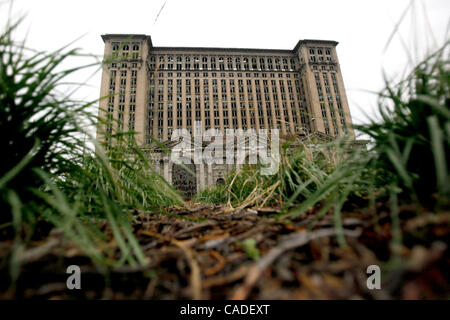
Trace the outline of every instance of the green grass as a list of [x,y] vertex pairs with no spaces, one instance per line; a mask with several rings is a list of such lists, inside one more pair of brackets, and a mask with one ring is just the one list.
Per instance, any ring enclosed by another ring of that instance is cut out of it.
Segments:
[[[85,126],[107,121],[96,117],[88,111],[97,101],[81,103],[62,93],[59,88],[67,77],[83,68],[100,67],[98,62],[65,70],[61,68],[64,62],[78,56],[78,50],[64,48],[52,53],[36,52],[13,40],[12,34],[20,23],[16,23],[6,29],[0,36],[0,148],[5,154],[4,165],[0,167],[0,229],[2,237],[13,239],[14,244],[7,260],[0,262],[0,268],[8,265],[13,281],[19,276],[22,256],[35,232],[35,225],[40,221],[45,221],[62,230],[65,240],[72,241],[100,268],[106,269],[124,265],[137,266],[147,264],[146,258],[132,230],[133,212],[175,205],[184,205],[183,200],[173,188],[153,170],[152,164],[136,143],[132,132],[112,132],[109,137],[114,143],[107,147],[90,138]],[[448,209],[450,205],[450,187],[449,158],[450,151],[449,42],[419,64],[404,80],[397,84],[386,81],[386,89],[379,94],[379,118],[354,128],[371,137],[369,148],[354,148],[352,140],[346,137],[329,142],[310,140],[282,146],[279,170],[275,175],[262,176],[258,166],[246,166],[228,176],[224,185],[202,191],[194,200],[199,202],[222,203],[235,208],[273,206],[281,206],[280,220],[288,220],[299,216],[312,208],[316,209],[315,219],[310,228],[327,214],[332,216],[340,245],[345,246],[342,219],[347,207],[357,203],[365,207],[372,207],[378,199],[389,205],[392,224],[392,250],[397,256],[402,242],[400,227],[399,207],[404,204],[414,203],[427,210],[438,213]],[[111,239],[100,230],[97,221],[107,221],[118,248],[107,247]],[[254,250],[254,243],[243,244],[243,250],[257,260],[259,253]],[[95,146],[95,150],[86,149],[86,136]]]
[[[105,268],[127,265],[136,266],[148,263],[132,230],[133,211],[178,204],[183,205],[183,200],[173,188],[153,170],[153,166],[135,142],[134,133],[113,132],[112,137],[116,143],[107,149],[88,135],[87,128],[96,124],[98,118],[89,111],[98,101],[83,103],[72,99],[60,89],[68,77],[84,68],[101,68],[97,60],[89,64],[64,70],[64,63],[81,55],[78,50],[65,48],[49,53],[27,49],[24,43],[13,41],[13,33],[20,24],[20,20],[6,29],[0,36],[0,147],[5,155],[3,164],[0,169],[0,230],[5,238],[14,233],[14,244],[8,260],[0,263],[1,268],[8,264],[13,280],[19,276],[21,256],[35,232],[35,226],[40,221],[45,221],[62,230],[65,239],[74,242],[98,267]],[[114,254],[114,248],[108,249],[107,243],[112,240],[102,232],[95,221],[107,220],[121,254]],[[85,147],[88,140],[95,144],[95,151]]]
[[228,188],[226,184],[222,184],[224,185],[219,185],[215,187],[209,188],[207,188],[201,191],[194,197],[193,202],[211,203],[214,204],[226,203],[228,201],[228,197],[227,192]]
[[372,165],[381,171],[386,184],[393,184],[401,189],[403,197],[419,201],[432,209],[436,202],[442,206],[448,206],[450,195],[450,178],[448,165],[450,150],[450,80],[448,55],[449,51],[448,41],[443,47],[419,64],[408,77],[396,85],[386,82],[386,88],[379,96],[379,108],[380,120],[373,120],[367,125],[356,126],[357,129],[370,136],[374,142],[372,150]]
[[[439,212],[449,208],[450,200],[450,175],[448,166],[450,150],[450,80],[448,55],[449,51],[448,41],[443,47],[416,66],[409,76],[399,83],[394,84],[387,81],[385,90],[379,93],[379,119],[372,119],[368,124],[355,126],[356,129],[370,137],[368,147],[355,148],[352,140],[345,137],[329,142],[306,141],[292,148],[284,147],[281,153],[280,171],[274,176],[262,176],[258,167],[244,166],[239,172],[232,172],[226,180],[226,185],[205,191],[200,196],[204,201],[228,203],[232,207],[281,205],[283,209],[279,217],[283,219],[295,218],[313,207],[317,209],[315,220],[319,220],[327,214],[332,213],[336,229],[342,230],[342,217],[346,207],[356,203],[372,208],[377,200],[390,203],[393,226],[393,241],[396,247],[401,243],[398,209],[399,204],[415,203],[424,209]],[[338,237],[340,244],[345,246],[345,240],[341,232]]]

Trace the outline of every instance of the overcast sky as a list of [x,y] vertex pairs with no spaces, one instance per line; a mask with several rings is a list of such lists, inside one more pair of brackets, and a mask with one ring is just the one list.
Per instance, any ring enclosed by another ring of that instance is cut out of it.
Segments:
[[[377,91],[383,87],[383,69],[391,78],[406,69],[409,60],[407,52],[413,53],[411,59],[417,63],[418,58],[444,42],[450,16],[450,0],[431,0],[415,1],[408,11],[398,32],[392,40],[388,50],[383,51],[396,24],[409,4],[410,0],[300,0],[294,1],[194,0],[154,0],[150,1],[126,0],[118,1],[80,0],[74,1],[64,0],[14,0],[12,17],[26,13],[26,19],[21,29],[23,35],[27,33],[27,43],[29,47],[44,50],[56,49],[83,35],[75,44],[86,52],[102,55],[104,45],[99,35],[107,33],[135,33],[151,35],[154,46],[199,46],[253,48],[293,49],[299,39],[320,39],[335,40],[339,42],[337,49],[353,119],[357,124],[365,120],[364,113],[372,114],[376,107],[376,97],[365,91]],[[100,72],[88,81],[91,86],[83,89],[83,95],[90,99],[98,98],[100,90]],[[2,22],[9,12],[9,1],[2,0],[0,6]],[[84,81],[86,74],[80,75],[77,80]]]

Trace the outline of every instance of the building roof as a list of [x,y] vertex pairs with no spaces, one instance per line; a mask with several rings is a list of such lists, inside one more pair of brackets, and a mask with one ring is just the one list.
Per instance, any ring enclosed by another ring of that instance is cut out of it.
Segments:
[[147,40],[150,47],[155,50],[168,51],[208,51],[231,52],[239,52],[262,53],[269,52],[273,53],[284,54],[294,54],[302,44],[315,44],[330,45],[337,46],[338,42],[337,41],[329,40],[309,39],[299,40],[296,45],[293,49],[272,49],[250,48],[234,48],[212,47],[179,47],[153,46],[151,36],[143,34],[105,34],[101,36],[104,42],[111,39],[123,38],[131,40],[134,39],[142,39]]
[[292,54],[293,52],[292,50],[284,49],[272,49],[250,48],[234,48],[212,47],[164,47],[153,47],[154,50],[169,51],[207,51],[230,52],[251,52],[256,53],[261,52],[259,53],[269,52],[283,54]]
[[310,39],[306,39],[302,40],[299,40],[293,50],[295,52],[297,51],[299,47],[303,44],[316,44],[321,45],[319,44],[326,45],[330,45],[337,46],[338,44],[338,42],[333,40],[328,40]]
[[148,43],[151,48],[153,46],[151,38],[149,35],[141,34],[103,34],[105,35],[101,35],[101,37],[104,43],[106,40],[119,39],[117,38],[123,39],[127,39],[130,41],[132,41],[134,39],[140,39],[147,40]]

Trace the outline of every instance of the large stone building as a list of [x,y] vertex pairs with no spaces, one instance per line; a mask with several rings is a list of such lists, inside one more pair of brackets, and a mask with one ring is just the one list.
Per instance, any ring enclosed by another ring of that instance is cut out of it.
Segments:
[[[319,132],[331,138],[346,134],[353,136],[352,123],[340,67],[336,51],[337,42],[321,40],[300,40],[291,50],[188,47],[154,47],[150,36],[139,34],[108,34],[102,36],[105,46],[101,90],[101,97],[108,97],[100,101],[99,117],[118,120],[98,129],[98,138],[103,141],[102,129],[109,133],[116,129],[137,131],[136,139],[144,147],[156,139],[163,142],[169,140],[174,130],[182,127],[192,132],[195,121],[200,121],[203,129],[215,128],[223,132],[227,129],[265,129],[278,128],[281,135],[301,135]],[[230,165],[192,165],[198,175],[190,179],[185,177],[178,166],[171,164],[161,153],[159,157],[161,174],[169,181],[183,190],[182,182],[195,192],[220,181],[230,169]]]

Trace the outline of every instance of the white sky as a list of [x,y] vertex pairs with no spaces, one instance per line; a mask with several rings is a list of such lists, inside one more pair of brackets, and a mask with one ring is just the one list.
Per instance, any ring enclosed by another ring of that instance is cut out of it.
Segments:
[[[391,78],[405,70],[408,60],[407,52],[415,52],[422,58],[426,50],[435,49],[444,42],[450,15],[450,0],[416,0],[407,14],[398,32],[385,53],[384,48],[396,24],[409,4],[410,0],[296,0],[257,1],[231,0],[168,0],[155,24],[155,19],[165,0],[140,1],[136,0],[111,0],[107,1],[91,0],[64,1],[60,0],[15,0],[13,4],[12,17],[26,13],[26,18],[21,27],[21,34],[27,34],[28,47],[44,50],[56,49],[84,35],[75,45],[87,53],[102,55],[104,45],[99,35],[107,33],[131,33],[150,34],[155,46],[195,46],[292,49],[299,39],[320,39],[335,40],[339,42],[337,49],[354,123],[362,123],[365,118],[364,113],[372,114],[376,107],[376,97],[364,90],[377,91],[383,87],[382,70]],[[99,97],[100,71],[88,81],[91,86],[82,89],[83,98],[94,99]],[[9,9],[9,0],[0,0],[0,21],[6,21]],[[87,74],[82,74],[76,80],[81,82],[85,81]],[[412,57],[413,62],[419,62],[418,57]]]

